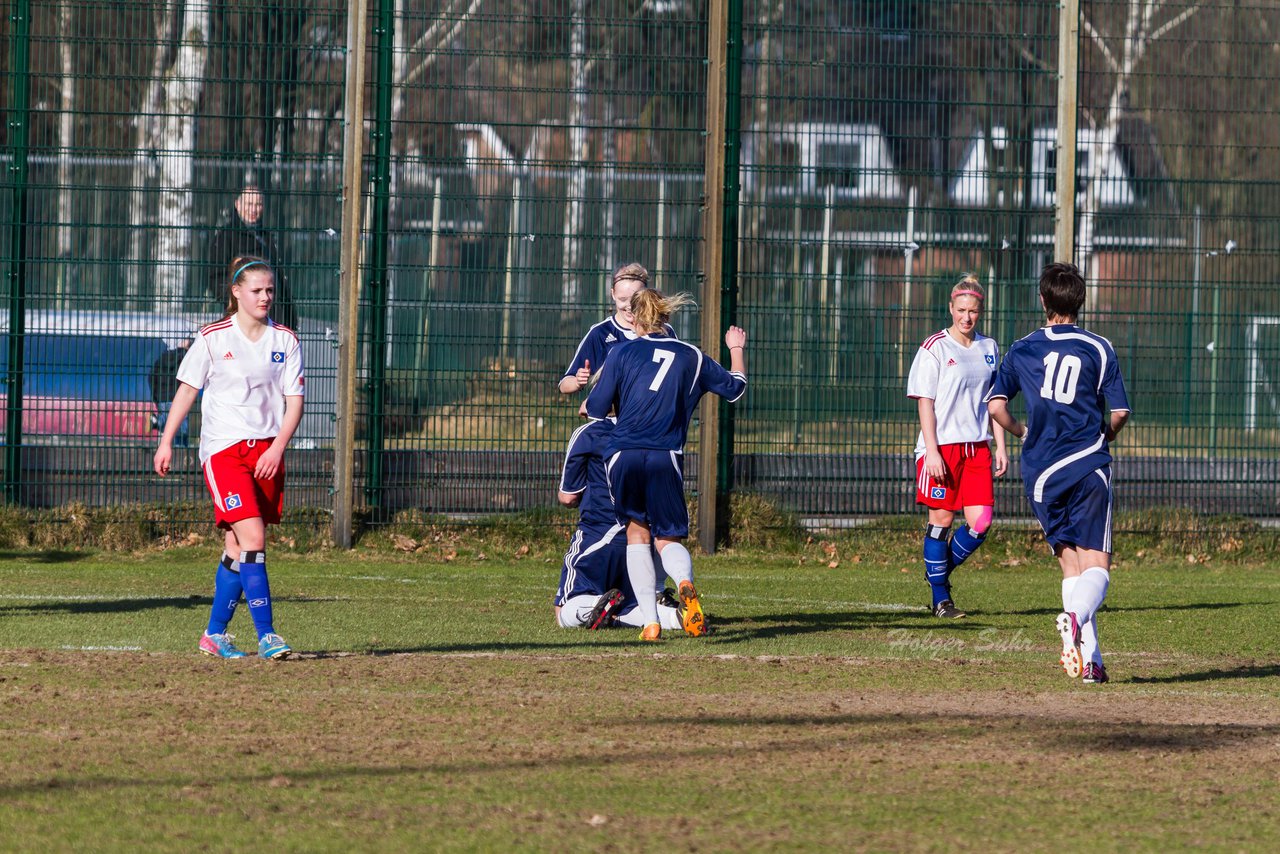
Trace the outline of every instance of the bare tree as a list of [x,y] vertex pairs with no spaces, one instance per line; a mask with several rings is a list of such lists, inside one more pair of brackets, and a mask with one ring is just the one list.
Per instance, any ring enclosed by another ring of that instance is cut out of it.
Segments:
[[155,171],[158,121],[164,98],[164,70],[172,60],[172,46],[179,20],[179,4],[173,0],[165,0],[159,4],[155,20],[154,54],[146,93],[138,110],[134,151],[134,171],[130,185],[129,220],[131,228],[129,257],[131,262],[127,286],[129,297],[136,297],[141,290],[142,260],[145,254],[145,224],[147,220],[147,187]]
[[71,155],[74,144],[76,89],[72,33],[73,17],[73,5],[67,0],[59,2],[60,60],[60,111],[59,116],[57,184],[58,188],[56,247],[56,257],[60,260],[57,276],[57,299],[61,304],[66,292],[67,262],[72,253],[72,198]]
[[587,100],[586,23],[585,0],[573,0],[570,45],[570,81],[571,93],[568,116],[571,169],[566,191],[562,264],[562,303],[566,306],[578,306],[581,298],[580,264],[581,252],[581,233],[583,225],[587,176],[588,137],[585,123]]
[[178,43],[172,62],[163,72],[163,112],[157,116],[155,139],[158,151],[164,152],[159,165],[158,231],[154,256],[156,263],[156,303],[181,306],[185,271],[191,252],[195,133],[195,118],[204,81],[207,55],[210,10],[207,4],[187,2],[184,6]]
[[[1200,4],[1182,7],[1176,14],[1166,14],[1167,0],[1129,0],[1125,17],[1123,37],[1115,44],[1116,40],[1100,30],[1095,19],[1084,10],[1081,16],[1081,27],[1101,56],[1106,68],[1113,77],[1107,108],[1100,124],[1090,115],[1096,130],[1088,157],[1083,203],[1079,212],[1079,229],[1077,237],[1077,265],[1087,276],[1089,262],[1094,250],[1094,238],[1102,191],[1108,165],[1115,161],[1115,147],[1120,121],[1127,107],[1131,81],[1135,72],[1153,44],[1199,12]],[[1059,192],[1069,192],[1070,188],[1059,188]]]

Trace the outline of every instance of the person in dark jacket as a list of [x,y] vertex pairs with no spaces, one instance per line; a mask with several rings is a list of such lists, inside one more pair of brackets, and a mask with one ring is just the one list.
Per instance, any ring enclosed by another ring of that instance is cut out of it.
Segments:
[[210,238],[206,254],[206,263],[208,292],[219,306],[226,304],[227,292],[226,272],[230,263],[237,257],[260,257],[271,263],[276,275],[275,287],[276,295],[272,313],[272,320],[297,332],[299,328],[296,308],[291,298],[288,279],[282,268],[284,260],[283,253],[274,235],[263,226],[264,198],[260,188],[249,182],[244,187],[231,207],[224,216],[221,225]]
[[[169,349],[162,353],[153,364],[149,377],[149,381],[153,400],[157,408],[157,413],[154,419],[154,426],[157,431],[163,432],[166,425],[173,398],[179,386],[177,371],[192,342],[189,338],[177,347]],[[183,421],[176,431],[173,444],[177,447],[187,447],[189,443],[189,427],[188,418],[184,417]]]

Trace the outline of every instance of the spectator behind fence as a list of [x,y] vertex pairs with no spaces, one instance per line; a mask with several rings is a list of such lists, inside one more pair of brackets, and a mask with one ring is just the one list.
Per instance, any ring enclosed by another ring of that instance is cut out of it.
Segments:
[[283,267],[284,259],[280,246],[274,235],[264,225],[264,197],[259,187],[252,183],[246,183],[231,207],[223,214],[218,228],[209,239],[206,255],[207,284],[208,292],[219,306],[225,305],[228,297],[226,274],[229,266],[237,257],[258,257],[270,262],[274,270],[276,294],[271,319],[295,332],[299,330],[297,313],[291,294],[288,277]]
[[[159,356],[153,365],[149,377],[150,386],[153,400],[157,408],[157,413],[154,419],[154,429],[163,433],[166,425],[174,396],[180,384],[177,378],[178,368],[192,343],[192,339],[187,339],[178,346],[167,350]],[[174,447],[189,447],[189,418],[185,416],[174,434]]]

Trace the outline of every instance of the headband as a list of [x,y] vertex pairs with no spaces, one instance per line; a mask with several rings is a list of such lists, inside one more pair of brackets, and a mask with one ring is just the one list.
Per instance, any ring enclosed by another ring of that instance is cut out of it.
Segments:
[[986,300],[983,294],[974,290],[965,289],[965,290],[952,291],[951,297],[953,300],[956,296],[969,295],[973,296],[982,301]]
[[266,267],[270,270],[270,265],[263,261],[255,260],[246,263],[235,271],[231,277],[230,283],[234,285],[240,274],[241,274],[246,270],[255,266],[262,266]]

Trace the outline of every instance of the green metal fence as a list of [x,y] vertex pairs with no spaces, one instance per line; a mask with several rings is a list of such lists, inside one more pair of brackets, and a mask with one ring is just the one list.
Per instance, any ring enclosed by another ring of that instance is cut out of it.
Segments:
[[[662,291],[688,291],[749,332],[750,393],[689,451],[717,455],[723,488],[764,493],[806,517],[913,513],[909,456],[918,425],[903,386],[917,344],[946,323],[947,290],[961,272],[975,272],[991,292],[982,327],[1005,347],[1040,324],[1035,275],[1055,254],[1055,224],[1065,209],[1075,221],[1072,253],[1091,284],[1084,322],[1115,342],[1135,408],[1134,424],[1116,449],[1122,508],[1166,506],[1274,517],[1280,429],[1280,191],[1280,7],[1167,0],[1083,0],[1078,7],[1074,197],[1060,199],[1058,105],[1063,96],[1060,3],[1013,0],[522,0],[369,0],[367,30],[351,43],[348,3],[336,0],[116,4],[6,0],[0,25],[4,184],[0,197],[6,500],[21,506],[182,501],[183,522],[205,518],[193,450],[174,480],[151,477],[151,363],[218,313],[229,239],[251,239],[279,264],[308,365],[308,414],[291,455],[291,502],[332,510],[334,471],[352,467],[355,508],[376,524],[406,512],[481,514],[549,506],[578,401],[555,387],[587,327],[609,315],[608,271],[628,259],[646,263]],[[356,448],[341,442],[339,357],[344,213],[360,213]],[[343,188],[345,106],[354,91],[365,104],[362,186]],[[677,333],[719,356],[696,311],[677,317]],[[1000,514],[1026,513],[1015,478],[1000,487]],[[724,158],[708,155],[709,115],[728,124]],[[248,223],[236,203],[252,185],[263,203],[260,220]],[[350,50],[365,50],[366,80],[344,79]],[[721,88],[708,86],[719,47],[729,59]],[[729,231],[716,248],[702,243],[708,218]],[[698,466],[690,462],[690,491],[703,493]],[[728,281],[706,280],[707,269],[728,269]]]

